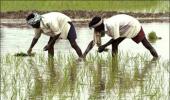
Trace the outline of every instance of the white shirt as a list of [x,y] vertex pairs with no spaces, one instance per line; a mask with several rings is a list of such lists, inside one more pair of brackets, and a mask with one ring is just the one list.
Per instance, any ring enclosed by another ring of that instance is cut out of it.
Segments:
[[121,15],[116,15],[111,17],[107,19],[104,19],[104,24],[106,33],[111,37],[114,39],[116,39],[120,37],[124,37],[131,38],[135,37],[140,32],[141,26],[140,22],[136,19],[131,16],[123,14],[119,14]]
[[34,38],[39,38],[41,36],[41,32],[42,33],[49,36],[54,37],[56,35],[60,34],[59,38],[62,39],[67,39],[68,33],[70,29],[71,26],[70,25],[68,22],[71,22],[71,19],[67,16],[61,13],[57,12],[52,12],[50,13],[49,13],[41,15],[42,17],[42,19],[40,23],[40,28],[36,29],[38,28],[35,29],[35,34]]

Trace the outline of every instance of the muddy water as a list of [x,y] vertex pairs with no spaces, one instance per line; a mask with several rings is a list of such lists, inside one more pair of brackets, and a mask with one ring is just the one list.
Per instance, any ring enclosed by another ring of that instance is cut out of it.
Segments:
[[[3,55],[7,53],[14,54],[14,53],[22,51],[22,52],[26,52],[30,45],[33,37],[34,36],[34,32],[33,29],[29,28],[11,28],[5,27],[7,28],[1,28],[1,54]],[[142,24],[142,25],[147,37],[148,32],[155,31],[159,37],[162,37],[162,39],[157,41],[154,43],[152,43],[153,47],[157,50],[158,54],[164,59],[169,59],[169,23],[146,23]],[[89,42],[93,39],[92,30],[85,26],[83,27],[76,26],[77,34],[78,35],[77,42],[80,47],[82,50],[84,52]],[[146,50],[142,44],[142,43],[137,44],[130,39],[125,39],[119,46],[119,51],[132,53],[134,54],[141,53],[148,53],[150,52]],[[55,54],[60,53],[66,54],[70,52],[74,52],[74,53],[76,52],[72,49],[68,40],[59,40],[55,45]],[[38,42],[34,47],[33,52],[39,53],[41,52],[42,54],[43,50],[43,47],[46,45],[49,38],[49,37],[46,36],[42,34]],[[106,34],[106,36],[102,38],[102,43],[105,43],[111,39]],[[96,45],[91,52],[95,52],[97,49]],[[107,47],[111,50],[111,46]]]

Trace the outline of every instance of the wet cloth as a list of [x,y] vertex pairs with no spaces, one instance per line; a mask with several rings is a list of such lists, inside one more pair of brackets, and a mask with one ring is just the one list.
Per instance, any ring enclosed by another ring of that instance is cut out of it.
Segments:
[[138,20],[134,18],[131,16],[123,14],[119,14],[121,15],[116,15],[111,17],[107,19],[104,19],[104,24],[106,33],[111,37],[114,39],[116,39],[120,37],[135,38],[133,37],[137,36],[141,28],[141,25]]
[[40,28],[36,29],[35,30],[35,37],[33,38],[39,38],[41,34],[42,33],[51,37],[55,37],[53,36],[60,34],[59,38],[62,39],[67,39],[68,34],[71,26],[68,22],[71,22],[71,19],[67,16],[61,13],[57,12],[52,12],[50,13],[49,13],[41,15],[42,17],[42,19],[40,23]]

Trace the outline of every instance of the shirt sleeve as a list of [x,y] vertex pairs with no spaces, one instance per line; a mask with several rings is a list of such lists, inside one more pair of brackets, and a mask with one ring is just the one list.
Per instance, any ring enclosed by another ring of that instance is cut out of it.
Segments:
[[41,29],[36,29],[34,30],[35,34],[34,38],[38,39],[41,35]]
[[111,28],[112,35],[113,37],[111,38],[116,39],[120,37],[120,35],[119,31],[120,33],[119,28],[119,23],[114,23],[114,24]]

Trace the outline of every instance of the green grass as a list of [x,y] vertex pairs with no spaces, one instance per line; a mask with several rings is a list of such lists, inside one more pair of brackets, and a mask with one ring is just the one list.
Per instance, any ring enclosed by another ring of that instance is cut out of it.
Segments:
[[45,1],[47,0],[41,1],[37,0],[33,1],[28,1],[30,0],[24,1],[7,1],[3,0],[2,2],[1,0],[1,12],[14,11],[21,11],[19,10],[26,11],[30,11],[34,10],[41,11],[54,11],[73,10],[77,10],[96,11],[116,11],[135,12],[152,12],[150,13],[159,12],[169,12],[169,2],[167,1],[162,0],[158,1],[153,0],[149,1],[143,0],[145,1],[126,1],[128,0],[122,1]]
[[[159,99],[164,100],[168,100],[167,86],[170,82],[166,78],[169,72],[169,61],[165,60],[161,60],[154,62],[150,61],[150,57],[146,54],[144,55],[140,54],[136,55],[125,53],[120,53],[116,58],[112,58],[110,54],[104,55],[96,53],[97,54],[88,54],[86,62],[79,63],[75,62],[76,58],[75,56],[71,54],[68,56],[59,54],[53,58],[48,58],[43,54],[39,54],[32,57],[18,57],[9,54],[1,57],[1,98],[6,100],[13,99],[18,99],[22,100],[29,99],[42,99],[46,100],[57,99],[79,99],[86,98],[94,100],[95,99],[108,99],[115,98],[116,100],[120,99],[124,99],[128,96],[135,100],[142,100],[147,98],[150,100],[155,100]],[[83,93],[87,93],[86,95],[82,95]]]

